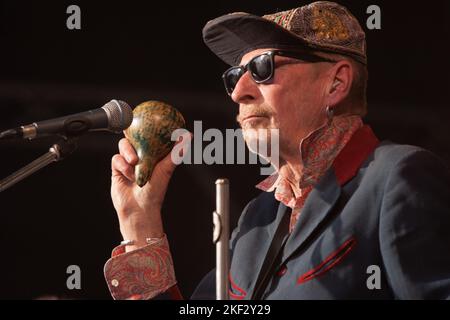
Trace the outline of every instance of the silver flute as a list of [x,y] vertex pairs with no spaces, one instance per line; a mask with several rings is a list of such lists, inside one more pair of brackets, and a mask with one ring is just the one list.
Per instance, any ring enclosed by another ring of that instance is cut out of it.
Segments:
[[229,300],[229,283],[228,279],[229,267],[229,235],[230,231],[229,222],[229,183],[228,179],[219,179],[215,181],[216,187],[216,211],[213,212],[213,222],[214,226],[213,241],[216,246],[216,300]]

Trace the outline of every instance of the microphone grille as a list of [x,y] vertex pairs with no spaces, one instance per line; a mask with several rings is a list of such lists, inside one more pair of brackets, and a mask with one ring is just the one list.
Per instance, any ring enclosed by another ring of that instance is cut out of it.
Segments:
[[112,100],[105,105],[101,108],[106,111],[109,123],[108,128],[109,130],[120,133],[122,131],[126,129],[131,125],[133,118],[133,113],[131,108],[126,102],[119,100]]

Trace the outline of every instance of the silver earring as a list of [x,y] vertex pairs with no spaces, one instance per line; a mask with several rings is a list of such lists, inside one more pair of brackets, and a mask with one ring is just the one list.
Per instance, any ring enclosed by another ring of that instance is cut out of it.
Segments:
[[326,112],[328,120],[331,121],[334,116],[334,109],[332,107],[328,106],[326,108]]

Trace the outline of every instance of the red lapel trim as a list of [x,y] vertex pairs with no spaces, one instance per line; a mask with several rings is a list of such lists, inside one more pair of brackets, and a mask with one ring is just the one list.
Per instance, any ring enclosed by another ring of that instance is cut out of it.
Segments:
[[368,125],[365,125],[354,133],[350,140],[337,156],[333,163],[333,167],[338,181],[341,186],[354,177],[362,164],[378,145],[379,141],[371,129]]

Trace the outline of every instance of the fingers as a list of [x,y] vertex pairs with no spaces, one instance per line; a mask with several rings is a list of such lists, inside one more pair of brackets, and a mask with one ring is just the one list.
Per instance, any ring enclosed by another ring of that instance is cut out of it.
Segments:
[[128,180],[132,182],[135,180],[134,167],[126,161],[126,159],[121,155],[117,154],[113,156],[111,165],[112,171],[112,176],[115,177],[124,177]]
[[135,150],[131,144],[126,138],[122,138],[119,142],[119,152],[122,157],[131,165],[133,165],[133,166],[137,164],[139,160],[137,154]]
[[[113,178],[120,176],[125,178],[131,182],[135,182],[135,176],[134,169],[139,160],[135,150],[129,141],[125,137],[119,141],[119,154],[113,156],[111,165]],[[192,133],[187,132],[179,137],[172,151],[156,165],[154,174],[158,175],[157,172],[161,173],[166,177],[170,177],[176,166],[182,162],[180,160],[189,149],[192,138]],[[174,161],[177,157],[178,161]],[[175,153],[175,157],[172,153]]]
[[112,174],[113,177],[123,177],[132,182],[134,182],[135,178],[134,169],[135,165],[139,162],[138,157],[133,147],[129,141],[125,137],[119,141],[119,154],[114,155],[111,162]]

